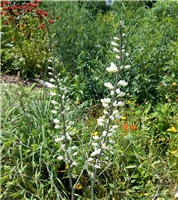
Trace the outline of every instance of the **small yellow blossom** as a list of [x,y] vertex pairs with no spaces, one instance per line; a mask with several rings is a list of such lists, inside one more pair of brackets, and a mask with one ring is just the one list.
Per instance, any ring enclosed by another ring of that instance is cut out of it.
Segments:
[[132,102],[128,100],[127,103],[130,104]]
[[76,186],[77,191],[78,190],[82,189],[82,186],[79,182]]
[[174,155],[178,153],[178,150],[175,150],[170,152],[172,153],[170,154]]
[[178,83],[174,82],[173,81],[172,86],[177,86],[177,84]]
[[68,164],[65,165],[65,170],[68,170]]
[[124,116],[121,118],[124,122],[126,119],[126,117]]
[[167,131],[176,133],[177,131],[175,127],[173,125],[171,128],[167,129]]
[[93,134],[92,132],[92,136],[94,136],[98,135],[98,132],[94,132]]

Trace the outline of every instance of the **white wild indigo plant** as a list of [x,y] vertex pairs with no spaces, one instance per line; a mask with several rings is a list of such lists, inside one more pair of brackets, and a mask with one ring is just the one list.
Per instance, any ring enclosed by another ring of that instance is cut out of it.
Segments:
[[[80,179],[85,169],[91,181],[90,189],[91,195],[91,199],[94,200],[95,191],[94,191],[96,179],[98,178],[98,172],[100,169],[100,174],[112,161],[110,155],[112,154],[115,141],[113,139],[113,135],[117,133],[118,125],[115,124],[116,119],[121,119],[122,117],[119,113],[121,107],[125,105],[122,99],[126,94],[121,90],[129,84],[125,80],[120,80],[120,74],[121,70],[126,70],[130,68],[130,65],[123,65],[123,63],[127,62],[126,58],[129,54],[125,52],[124,45],[124,41],[125,35],[123,31],[125,27],[121,20],[119,23],[119,38],[115,37],[111,43],[113,47],[113,52],[118,63],[117,65],[112,61],[110,66],[106,68],[106,72],[113,74],[115,77],[115,83],[113,84],[109,82],[104,83],[104,85],[110,92],[110,97],[105,98],[101,100],[103,108],[103,116],[97,119],[97,126],[101,131],[91,133],[90,139],[87,144],[90,151],[83,153],[84,160],[80,173],[76,174],[76,169],[81,164],[79,158],[82,152],[80,151],[81,147],[76,145],[76,141],[73,140],[76,133],[74,130],[75,128],[75,119],[71,119],[70,116],[71,113],[68,100],[66,96],[66,89],[64,86],[63,82],[60,78],[60,74],[57,74],[55,67],[55,62],[56,61],[52,60],[53,66],[49,68],[51,77],[50,82],[54,85],[55,91],[51,92],[51,96],[55,96],[56,100],[52,100],[53,108],[52,113],[55,115],[53,120],[55,124],[56,134],[55,142],[59,144],[59,154],[58,159],[65,162],[67,167],[69,180],[71,191],[71,200],[74,200],[75,191],[76,187],[80,184]],[[83,146],[83,142],[81,142],[80,146]],[[82,141],[82,138],[79,139]]]

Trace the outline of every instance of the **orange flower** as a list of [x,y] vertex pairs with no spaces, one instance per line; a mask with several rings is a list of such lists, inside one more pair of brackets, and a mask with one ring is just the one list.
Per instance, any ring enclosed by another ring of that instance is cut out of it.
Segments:
[[82,186],[79,182],[76,186],[77,191],[78,190],[82,189]]
[[137,129],[135,125],[131,125],[131,130],[136,130]]
[[123,126],[124,131],[127,131],[128,129],[128,125],[125,123]]

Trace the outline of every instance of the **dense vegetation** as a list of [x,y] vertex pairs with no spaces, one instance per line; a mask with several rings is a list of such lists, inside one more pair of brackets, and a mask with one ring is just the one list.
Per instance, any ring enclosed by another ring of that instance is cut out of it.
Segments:
[[[173,200],[178,196],[178,105],[178,40],[178,2],[158,1],[149,8],[148,2],[138,1],[116,1],[111,7],[103,1],[80,1],[54,2],[35,0],[31,2],[1,1],[1,13],[2,17],[1,30],[2,43],[1,47],[1,64],[2,74],[16,74],[20,71],[23,79],[30,78],[41,78],[54,84],[52,88],[36,88],[35,84],[27,86],[1,83],[1,155],[1,199],[88,199],[128,199],[148,199]],[[119,96],[118,111],[115,102]],[[101,153],[95,153],[100,149]],[[115,49],[113,54],[113,44]]]

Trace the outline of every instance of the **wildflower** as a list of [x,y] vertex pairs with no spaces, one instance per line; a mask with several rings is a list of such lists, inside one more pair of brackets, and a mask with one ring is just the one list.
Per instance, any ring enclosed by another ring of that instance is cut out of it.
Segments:
[[56,118],[52,121],[54,121],[54,123],[58,124],[59,122],[60,121]]
[[63,160],[64,159],[63,156],[61,156],[61,155],[56,158],[59,160]]
[[108,82],[103,84],[105,85],[103,86],[107,87],[107,88],[112,90],[113,88],[114,90],[114,86],[110,83]]
[[131,130],[136,130],[137,129],[135,125],[131,125]]
[[115,47],[114,46],[113,51],[114,51],[118,53],[120,53],[120,51]]
[[124,131],[128,131],[128,126],[129,125],[125,124],[123,126]]
[[112,61],[110,67],[106,68],[106,71],[111,72],[109,73],[114,73],[118,71],[117,67]]
[[167,129],[167,131],[171,132],[175,132],[174,133],[178,131],[176,129],[173,125],[171,128]]
[[132,66],[129,65],[124,66],[125,69],[128,69]]
[[59,103],[54,100],[51,101],[52,104],[57,105]]
[[59,129],[61,127],[59,125],[55,125],[54,127],[55,129]]
[[170,154],[174,155],[178,153],[178,150],[175,150],[170,152],[172,153]]
[[174,82],[173,81],[172,86],[177,86],[177,84],[178,83]]
[[55,96],[58,95],[54,92],[51,92],[50,94],[51,96]]
[[116,55],[115,57],[116,59],[120,59],[120,56]]
[[82,189],[82,186],[79,182],[76,186],[77,191],[78,190]]
[[97,122],[99,126],[104,126],[104,119],[101,117],[97,119]]
[[178,198],[178,190],[175,195],[175,198]]
[[118,83],[118,85],[123,86],[127,86],[128,84],[129,83],[124,80],[120,80]]
[[94,136],[98,135],[98,132],[94,132],[93,134],[92,132],[92,136]]
[[114,46],[119,46],[117,43],[113,42],[110,43]]
[[99,140],[99,136],[98,135],[94,135],[96,136],[93,136],[94,141],[95,140]]
[[52,82],[56,82],[55,79],[51,78],[50,81],[50,82],[54,83]]
[[126,117],[124,116],[121,118],[124,122],[126,119]]
[[125,103],[121,101],[119,101],[118,103],[118,107],[119,106],[121,107],[125,105]]
[[50,111],[54,114],[57,114],[57,111],[55,110]]
[[112,38],[115,40],[119,40],[119,38],[115,37]]

